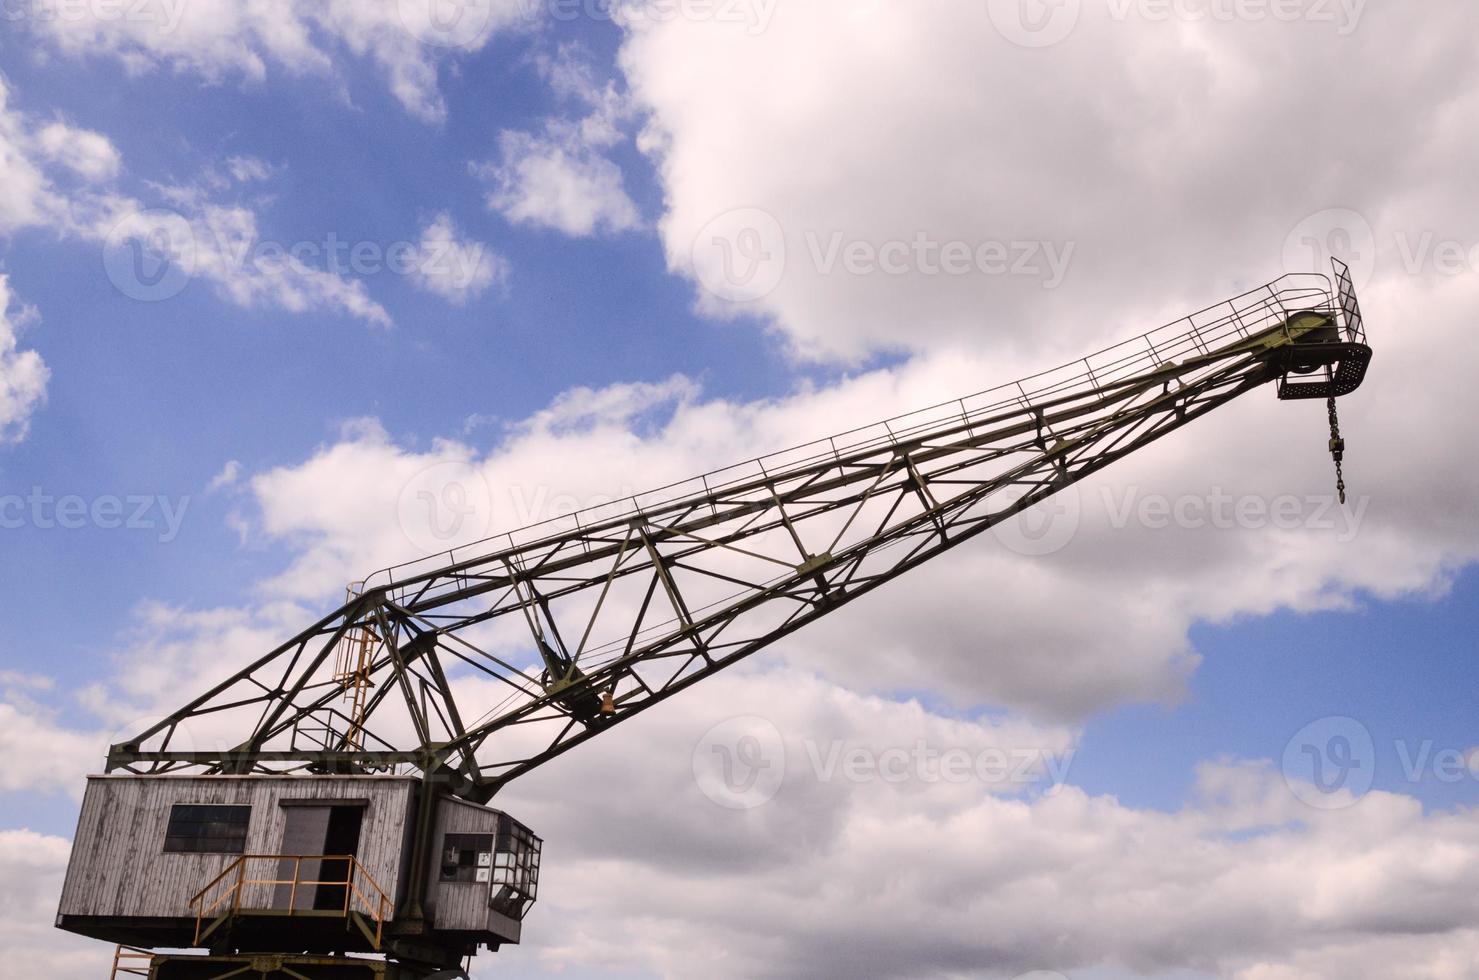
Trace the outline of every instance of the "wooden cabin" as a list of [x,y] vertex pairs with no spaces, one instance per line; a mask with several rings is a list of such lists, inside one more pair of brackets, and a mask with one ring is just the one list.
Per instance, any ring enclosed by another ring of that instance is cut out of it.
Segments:
[[[540,840],[507,814],[449,796],[438,796],[421,895],[411,896],[414,829],[422,781],[412,776],[285,776],[112,775],[89,777],[57,918],[59,928],[106,941],[139,947],[245,952],[287,948],[330,954],[391,951],[400,936],[470,953],[482,944],[516,943],[537,890]],[[414,918],[417,897],[423,917]]]

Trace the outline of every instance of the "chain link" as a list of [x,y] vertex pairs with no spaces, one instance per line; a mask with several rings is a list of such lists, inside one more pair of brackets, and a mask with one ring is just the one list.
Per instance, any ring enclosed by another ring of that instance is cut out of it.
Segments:
[[1337,489],[1341,505],[1346,504],[1346,486],[1343,475],[1343,459],[1345,444],[1340,432],[1336,403],[1336,399],[1332,395],[1327,402],[1330,430],[1330,451],[1334,460],[1337,479]]

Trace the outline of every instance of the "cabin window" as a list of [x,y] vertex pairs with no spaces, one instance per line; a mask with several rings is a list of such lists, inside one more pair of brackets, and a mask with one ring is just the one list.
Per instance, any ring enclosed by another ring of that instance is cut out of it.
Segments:
[[163,851],[170,853],[213,853],[244,854],[251,807],[241,805],[176,804],[171,809]]
[[470,882],[485,883],[490,881],[493,859],[494,835],[464,834],[446,834],[444,840],[440,878],[444,882]]

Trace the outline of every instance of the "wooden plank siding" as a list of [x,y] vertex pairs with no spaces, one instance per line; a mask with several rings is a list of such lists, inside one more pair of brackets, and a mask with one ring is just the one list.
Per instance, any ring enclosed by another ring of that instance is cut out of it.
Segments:
[[[175,803],[250,805],[246,854],[279,854],[285,825],[283,799],[366,800],[357,857],[375,881],[397,904],[404,884],[416,778],[395,776],[90,776],[58,911],[65,916],[150,917],[193,917],[189,900],[237,858],[229,854],[164,853],[163,846],[171,808]],[[276,878],[276,862],[251,862],[247,878]],[[258,886],[257,893],[246,895],[244,904],[263,908],[271,905],[271,886]]]
[[477,834],[496,835],[499,815],[497,811],[451,797],[442,797],[439,801],[428,879],[430,884],[427,909],[435,928],[443,930],[483,932],[488,926],[491,882],[444,882],[439,878],[443,844],[446,834]]

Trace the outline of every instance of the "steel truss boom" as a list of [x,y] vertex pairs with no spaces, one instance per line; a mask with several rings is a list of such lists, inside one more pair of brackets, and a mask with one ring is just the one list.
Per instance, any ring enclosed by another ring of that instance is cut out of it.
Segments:
[[[1277,379],[1284,397],[1335,397],[1359,384],[1369,353],[1348,272],[1338,265],[1336,291],[1323,276],[1290,276],[1052,372],[596,509],[579,513],[376,574],[341,608],[131,740],[111,747],[109,768],[141,773],[349,772],[420,771],[462,797],[485,803],[508,781],[859,597],[1255,388]],[[348,643],[363,652],[353,669],[336,668]],[[1289,379],[1312,372],[1325,380],[1300,387]]]

